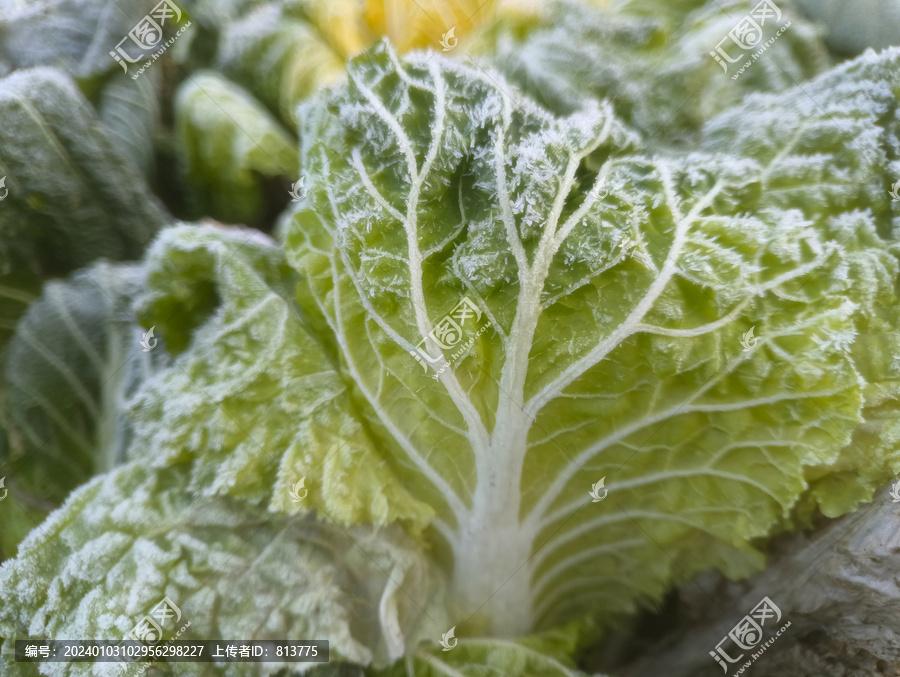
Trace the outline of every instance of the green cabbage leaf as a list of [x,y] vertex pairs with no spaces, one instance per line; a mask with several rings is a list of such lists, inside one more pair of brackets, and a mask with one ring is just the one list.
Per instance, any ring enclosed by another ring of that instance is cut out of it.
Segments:
[[31,305],[19,323],[5,353],[5,377],[10,446],[8,462],[15,470],[16,484],[58,506],[70,491],[98,473],[107,471],[123,462],[131,440],[131,423],[125,415],[127,403],[140,388],[143,381],[169,363],[168,355],[157,337],[147,337],[148,351],[140,346],[145,330],[139,326],[131,303],[147,283],[142,265],[99,262],[64,279],[45,282],[42,296]]
[[[608,9],[559,0],[548,4],[539,27],[519,35],[514,26],[502,22],[487,41],[486,60],[549,110],[565,115],[581,107],[586,99],[608,99],[621,117],[659,143],[692,144],[706,119],[739,103],[749,93],[783,91],[824,71],[831,63],[816,28],[790,0],[777,3],[781,19],[772,18],[764,26],[763,43],[776,36],[780,27],[790,24],[736,81],[732,77],[741,65],[752,58],[750,50],[725,72],[709,54],[743,16],[751,12],[759,1],[741,0],[724,5],[712,0],[626,0]],[[724,50],[734,58],[739,53],[735,45],[726,39]]]
[[[867,55],[812,82],[816,102],[799,88],[774,96],[758,95],[707,123],[696,152],[651,156],[618,120],[609,102],[592,103],[561,119],[532,104],[499,76],[422,56],[403,63],[388,45],[351,65],[348,85],[301,109],[304,165],[312,175],[308,208],[296,215],[285,245],[289,260],[307,279],[311,304],[324,318],[344,369],[381,423],[375,429],[393,457],[423,478],[413,485],[437,513],[434,524],[450,546],[458,615],[497,634],[516,635],[601,611],[607,620],[661,594],[672,582],[711,565],[737,577],[763,564],[754,542],[789,524],[794,506],[809,500],[832,516],[852,509],[889,473],[884,459],[895,448],[897,380],[898,327],[896,234],[886,185],[897,146],[896,93],[899,51]],[[589,492],[604,477],[610,496],[595,504]],[[878,429],[882,443],[862,446],[858,438]],[[853,476],[845,470],[861,465],[869,472]],[[865,417],[877,410],[875,427]]]
[[[0,636],[121,639],[165,596],[182,611],[181,624],[191,623],[180,639],[235,638],[247,639],[330,638],[332,660],[365,664],[380,656],[382,660],[402,654],[403,638],[435,631],[428,618],[440,618],[440,609],[419,608],[413,600],[439,598],[442,583],[417,545],[398,529],[348,528],[310,516],[278,516],[226,498],[198,500],[189,492],[190,474],[186,465],[149,469],[136,462],[95,478],[82,487],[23,542],[15,566],[0,570],[0,589],[13,592],[0,611]],[[141,675],[137,664],[124,671],[117,663],[61,663],[66,675]],[[286,663],[232,663],[229,675],[275,675]],[[0,646],[0,668],[7,675],[23,666],[14,662],[11,642]],[[181,664],[203,675],[223,674],[215,664]],[[168,625],[162,628],[167,640],[180,628]]]
[[200,71],[181,84],[174,100],[177,153],[190,207],[199,216],[205,214],[223,222],[255,225],[272,219],[281,209],[271,207],[273,203],[282,205],[288,201],[288,185],[297,180],[299,169],[295,142],[268,111],[241,87],[212,71]]
[[[900,50],[868,53],[799,87],[753,96],[703,123],[691,150],[653,153],[646,132],[601,95],[561,114],[539,105],[500,74],[419,52],[403,59],[385,42],[350,62],[348,82],[301,105],[298,117],[307,191],[279,245],[251,231],[180,226],[162,231],[145,258],[146,289],[134,301],[142,326],[156,326],[174,363],[144,379],[127,404],[132,438],[122,464],[77,490],[0,570],[0,636],[120,636],[162,595],[179,600],[203,637],[320,634],[331,639],[336,658],[398,675],[577,675],[571,658],[578,635],[659,600],[672,586],[709,567],[739,578],[763,567],[767,537],[803,525],[819,513],[834,517],[854,509],[900,468],[899,210],[887,191],[898,168]],[[446,652],[437,644],[452,628],[459,643]]]
[[0,176],[6,179],[0,213],[0,273],[34,274],[42,277],[65,274],[99,259],[126,260],[139,258],[149,242],[169,218],[135,167],[135,160],[123,155],[73,81],[62,72],[48,67],[18,71],[0,81],[0,155]]

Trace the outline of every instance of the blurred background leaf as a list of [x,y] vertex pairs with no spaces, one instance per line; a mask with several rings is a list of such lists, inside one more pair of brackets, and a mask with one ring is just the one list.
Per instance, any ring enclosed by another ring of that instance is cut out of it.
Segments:
[[[132,298],[144,288],[145,274],[141,265],[99,263],[72,275],[68,280],[46,282],[41,298],[30,306],[6,349],[5,368],[9,448],[0,454],[0,467],[8,468],[9,476],[21,492],[40,497],[42,508],[60,504],[70,491],[98,472],[106,471],[123,462],[132,427],[124,415],[126,403],[146,378],[169,362],[161,338],[153,351],[144,352],[140,345],[143,332],[131,307]],[[3,544],[5,554],[16,539],[10,534]],[[24,523],[19,539],[35,524]]]
[[[182,84],[176,96],[175,113],[178,156],[183,179],[190,188],[190,201],[196,216],[207,215],[227,223],[242,223],[260,227],[272,221],[289,198],[287,188],[299,175],[297,144],[264,107],[238,86],[212,71],[204,71],[196,74]],[[283,181],[270,181],[279,178]]]

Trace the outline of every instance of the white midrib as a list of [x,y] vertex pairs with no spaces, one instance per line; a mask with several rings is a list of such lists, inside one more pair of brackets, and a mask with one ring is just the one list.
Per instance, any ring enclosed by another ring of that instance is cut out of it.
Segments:
[[[460,600],[464,614],[472,614],[486,604],[492,635],[510,636],[530,631],[532,624],[530,568],[520,566],[527,562],[535,534],[524,530],[519,520],[521,478],[527,446],[527,438],[531,423],[523,407],[527,363],[540,314],[540,294],[549,264],[545,265],[547,244],[562,208],[565,190],[557,196],[535,263],[538,271],[528,265],[526,255],[517,234],[507,186],[504,147],[506,129],[509,125],[509,102],[504,99],[503,124],[495,140],[495,175],[499,204],[509,247],[517,262],[519,287],[516,312],[505,346],[505,357],[499,385],[500,392],[494,427],[487,444],[479,447],[475,438],[471,439],[476,464],[477,480],[471,509],[461,522],[459,534],[454,540],[454,587],[462,595]],[[571,182],[577,165],[572,158],[563,183]]]
[[[544,405],[580,374],[601,360],[627,337],[640,330],[642,321],[673,277],[691,224],[719,191],[718,184],[686,214],[680,214],[668,172],[661,170],[662,179],[676,224],[672,245],[659,275],[626,319],[588,355],[577,362],[546,390],[524,403],[524,390],[528,359],[541,313],[540,295],[553,258],[562,242],[583,214],[585,204],[557,231],[560,203],[555,205],[531,267],[519,268],[520,291],[516,314],[507,344],[495,430],[486,449],[474,448],[479,477],[472,509],[464,522],[453,552],[457,553],[455,576],[457,589],[465,591],[464,603],[479,603],[481,597],[490,598],[492,606],[486,609],[493,634],[510,635],[532,630],[534,619],[531,560],[533,543],[541,524],[540,517],[564,485],[571,473],[562,472],[542,500],[524,521],[520,521],[521,478],[527,446],[528,433],[536,415]],[[501,163],[496,163],[498,194],[511,248],[522,244],[513,240],[512,216]],[[602,170],[586,202],[595,200],[607,174]],[[574,157],[567,170],[563,188],[572,180]]]
[[454,544],[456,588],[463,593],[463,603],[466,613],[472,613],[490,599],[487,609],[492,634],[496,636],[512,636],[528,632],[532,627],[530,568],[522,565],[528,561],[535,534],[523,528],[519,519],[522,473],[531,423],[522,405],[527,362],[539,313],[539,293],[534,293],[533,280],[522,276],[527,286],[520,295],[516,314],[507,343],[507,352],[502,374],[495,426],[486,444],[480,446],[475,436],[470,436],[476,461],[477,481],[471,508],[462,520],[458,538]]
[[453,590],[465,618],[477,612],[488,619],[490,632],[493,636],[513,636],[525,633],[532,629],[532,616],[530,582],[530,568],[526,566],[535,534],[525,530],[519,520],[520,482],[529,426],[522,409],[510,401],[498,413],[497,423],[488,445],[483,448],[474,448],[478,481],[472,496],[472,505],[460,522],[459,531],[453,534],[454,570]]
[[[509,117],[508,101],[504,101],[504,124],[495,141],[495,176],[500,207],[509,246],[518,263],[519,292],[515,316],[505,346],[505,358],[500,381],[500,393],[494,429],[486,446],[479,448],[476,439],[472,440],[478,480],[474,494],[472,508],[465,517],[454,543],[455,563],[455,586],[462,594],[462,603],[466,613],[472,613],[489,600],[488,615],[493,635],[517,635],[533,629],[530,558],[537,525],[520,523],[521,479],[527,447],[527,439],[533,420],[523,406],[528,361],[541,312],[541,294],[552,260],[564,237],[559,237],[558,224],[565,200],[573,185],[575,173],[583,157],[606,139],[609,132],[609,123],[589,149],[571,156],[532,265],[528,265],[523,247],[518,238],[507,189],[503,148]],[[568,222],[562,228],[566,234],[575,224]],[[597,199],[595,189],[586,202]],[[596,186],[605,180],[604,171]],[[582,214],[576,213],[573,218],[578,221]]]
[[[564,469],[538,507],[524,522],[520,522],[521,481],[529,430],[538,412],[590,367],[596,364],[631,334],[641,330],[641,322],[674,275],[690,222],[696,219],[718,190],[717,185],[685,215],[681,215],[668,172],[660,168],[665,194],[676,222],[672,245],[661,272],[624,322],[593,350],[573,364],[528,402],[524,401],[528,362],[541,312],[540,296],[552,262],[562,243],[596,201],[610,167],[604,167],[582,205],[559,227],[559,218],[581,159],[608,136],[609,123],[589,150],[572,154],[531,265],[519,236],[507,187],[505,136],[510,123],[511,102],[503,96],[503,123],[495,138],[494,172],[507,244],[517,263],[519,288],[515,318],[504,346],[505,357],[499,384],[500,392],[493,431],[489,433],[475,407],[451,370],[442,374],[441,381],[466,422],[478,472],[470,509],[459,510],[459,502],[454,500],[460,531],[449,534],[455,558],[453,587],[465,612],[472,614],[489,602],[487,617],[493,634],[514,635],[532,630],[533,619],[530,568],[527,564],[539,524],[539,518],[565,482]],[[393,217],[401,217],[406,231],[411,278],[410,291],[417,328],[432,356],[439,352],[429,337],[431,329],[422,282],[423,256],[418,243],[418,204],[420,191],[439,150],[444,124],[444,84],[436,64],[430,70],[435,83],[435,121],[431,144],[419,167],[410,143],[398,121],[380,106],[365,83],[356,84],[393,132],[406,159],[411,184],[404,215],[382,199],[361,168],[360,172],[365,188]]]

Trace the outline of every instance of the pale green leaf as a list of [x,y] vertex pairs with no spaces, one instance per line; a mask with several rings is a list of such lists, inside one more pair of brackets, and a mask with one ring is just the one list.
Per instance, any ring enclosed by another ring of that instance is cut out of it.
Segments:
[[98,105],[98,111],[108,135],[141,172],[146,177],[152,177],[156,168],[154,142],[159,132],[160,122],[160,105],[157,99],[157,90],[162,79],[162,68],[148,71],[135,81],[128,78],[118,78],[111,81],[102,91]]
[[[345,529],[324,518],[275,516],[245,503],[222,498],[198,499],[189,491],[190,473],[186,464],[151,470],[133,463],[98,477],[80,489],[22,544],[17,559],[0,566],[0,589],[4,589],[4,603],[0,610],[0,666],[13,671],[12,646],[14,638],[121,639],[165,596],[182,611],[181,626],[191,623],[180,639],[265,639],[306,638],[329,639],[332,660],[365,663],[398,658],[404,649],[397,639],[435,632],[446,620],[440,615],[442,581],[413,541],[398,530],[362,526]],[[123,674],[117,663],[46,663],[40,674],[108,676]],[[232,663],[227,674],[236,676],[275,675],[285,663]],[[177,674],[207,676],[222,674],[222,668],[210,663],[181,663]],[[168,622],[163,630],[168,639],[179,629]]]
[[[92,482],[43,527],[53,534],[82,508],[88,525],[61,537],[32,536],[19,559],[0,569],[0,594],[19,589],[0,621],[50,636],[121,629],[128,624],[80,582],[109,586],[104,597],[151,602],[172,581],[191,603],[228,592],[239,600],[227,630],[284,620],[276,611],[320,564],[308,562],[307,541],[289,525],[327,522],[343,533],[367,533],[369,546],[405,572],[385,587],[353,581],[304,615],[274,628],[292,634],[320,628],[342,644],[341,658],[366,665],[403,657],[392,670],[433,675],[574,674],[575,627],[607,628],[695,573],[713,567],[738,578],[763,566],[767,538],[818,516],[843,514],[865,500],[898,469],[900,352],[898,208],[887,191],[897,174],[900,49],[870,54],[793,89],[783,82],[712,118],[714,106],[672,127],[668,141],[692,138],[690,148],[654,144],[648,124],[664,110],[659,99],[629,113],[616,92],[640,99],[622,80],[560,108],[535,102],[502,75],[423,52],[404,59],[384,43],[350,62],[347,83],[305,102],[298,115],[307,194],[279,246],[252,230],[178,227],[163,232],[148,254],[142,323],[156,326],[177,362],[144,384],[129,404],[134,434],[126,466]],[[258,546],[246,569],[278,578],[235,587],[231,569],[207,556],[210,540],[233,554],[235,533]],[[215,76],[207,75],[261,131],[278,136],[260,104]],[[351,596],[380,609],[362,634],[332,622]],[[198,98],[186,108],[223,123],[215,141],[234,139],[234,126]],[[75,552],[70,564],[34,554],[58,541]],[[702,8],[699,0],[673,3],[660,20]],[[385,589],[407,605],[384,623]],[[223,602],[197,603],[208,623],[219,622]],[[452,627],[460,643],[446,653],[435,644]],[[247,535],[245,520],[289,530]],[[563,626],[573,632],[555,644],[537,633]],[[121,571],[102,556],[125,542]],[[193,567],[214,571],[214,584],[196,584]],[[339,549],[335,561],[357,576],[356,561]],[[241,146],[223,166],[242,167],[249,147]],[[219,184],[253,191],[249,175]],[[627,2],[637,17],[659,2]],[[267,566],[290,548],[292,566]],[[719,66],[688,60],[704,77]],[[202,94],[193,80],[180,96]],[[344,543],[331,526],[322,539]],[[247,601],[260,588],[269,597]]]
[[[205,214],[224,222],[254,224],[265,222],[274,216],[272,203],[284,205],[289,199],[287,187],[298,178],[299,170],[295,143],[274,117],[246,91],[213,71],[203,71],[194,75],[180,86],[175,101],[177,151],[192,207],[198,215]],[[280,185],[284,189],[275,194]]]
[[132,437],[131,426],[124,416],[126,404],[149,376],[169,362],[163,344],[154,346],[154,350],[144,351],[140,344],[144,333],[130,304],[146,282],[142,266],[100,263],[72,275],[68,280],[46,282],[41,298],[31,305],[17,327],[5,354],[6,395],[12,442],[9,461],[15,471],[11,478],[48,502],[60,503],[74,487],[122,462]]
[[284,6],[269,4],[231,24],[223,32],[216,64],[222,71],[253,93],[294,130],[297,126],[295,115],[297,104],[323,84],[328,84],[343,77],[345,65],[343,56],[334,51],[312,25],[288,12]]
[[0,81],[0,174],[9,193],[0,204],[0,272],[25,271],[41,276],[65,274],[102,257],[117,260],[137,259],[154,234],[166,223],[166,215],[131,162],[107,136],[92,109],[67,76],[50,68],[19,71]]
[[[148,253],[148,292],[142,303],[144,324],[155,325],[177,356],[177,364],[146,386],[133,403],[136,435],[131,454],[155,465],[193,458],[191,489],[205,495],[230,495],[266,503],[278,513],[306,512],[317,502],[338,522],[388,524],[400,520],[419,530],[428,523],[434,511],[412,495],[398,476],[403,467],[392,467],[383,439],[372,430],[378,421],[339,368],[334,346],[315,330],[315,321],[306,317],[295,299],[299,277],[287,266],[280,248],[249,235],[249,231],[183,227],[167,230]],[[304,477],[308,501],[293,502],[291,488]]]
[[[878,391],[884,430],[896,429],[896,397],[897,259],[889,250],[895,231],[874,225],[890,207],[889,195],[875,191],[888,178],[889,160],[882,144],[898,149],[891,112],[900,52],[872,56],[811,83],[820,104],[805,100],[805,90],[755,99],[707,124],[700,152],[654,156],[635,152],[607,103],[590,103],[567,118],[557,118],[529,103],[499,76],[423,56],[402,62],[386,44],[351,64],[349,85],[303,108],[304,165],[312,177],[307,209],[298,214],[286,241],[289,259],[309,280],[311,299],[326,320],[348,374],[396,443],[389,448],[441,494],[436,524],[450,544],[454,562],[453,595],[462,619],[474,612],[493,633],[513,635],[590,613],[609,620],[660,594],[674,582],[711,565],[740,577],[763,563],[753,543],[784,526],[800,500],[819,501],[828,514],[850,509],[886,478],[890,437],[872,449],[858,450],[853,433],[865,430],[866,403]],[[431,333],[466,298],[478,308],[444,351]],[[869,474],[841,499],[807,489],[827,477],[847,487],[846,469],[864,465]],[[591,487],[604,477],[609,494],[603,502],[592,502]],[[882,346],[874,363],[862,346],[874,339]],[[752,328],[757,341],[744,351],[741,341]],[[424,371],[410,353],[439,366]],[[608,157],[592,171],[585,158]]]
[[3,10],[0,16],[0,64],[13,70],[38,66],[52,66],[65,69],[75,77],[87,77],[121,68],[109,53],[159,1],[151,0],[43,0],[32,2],[9,0],[0,4]]
[[753,49],[725,72],[709,54],[724,39],[724,51],[736,59],[740,50],[726,37],[735,24],[758,4],[758,0],[741,0],[724,6],[716,1],[627,0],[605,9],[574,2],[551,2],[539,27],[517,38],[514,27],[498,31],[496,50],[486,55],[492,64],[543,105],[557,113],[571,113],[591,98],[610,100],[618,115],[660,143],[693,143],[700,125],[711,116],[740,102],[747,94],[763,91],[782,91],[823,71],[830,64],[819,34],[790,0],[776,3],[782,15],[777,24],[771,18],[765,27],[766,42],[790,21],[790,25],[736,81],[731,76],[752,57]]

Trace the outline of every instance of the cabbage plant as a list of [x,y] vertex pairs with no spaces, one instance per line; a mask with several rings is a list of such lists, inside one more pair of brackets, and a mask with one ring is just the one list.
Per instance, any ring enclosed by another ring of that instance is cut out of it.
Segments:
[[[691,577],[712,567],[738,579],[763,568],[768,537],[856,509],[900,466],[897,206],[886,189],[898,167],[900,49],[867,53],[798,87],[750,97],[705,121],[692,146],[660,149],[609,100],[589,96],[552,112],[498,72],[425,52],[401,56],[385,41],[350,62],[346,82],[313,96],[297,109],[305,192],[276,242],[248,231],[177,224],[159,233],[140,268],[100,264],[107,275],[128,280],[124,302],[165,341],[168,360],[147,361],[97,406],[126,432],[99,439],[103,472],[76,489],[0,569],[0,661],[11,674],[111,675],[108,663],[15,665],[9,638],[121,638],[163,596],[179,602],[195,638],[322,638],[331,641],[332,660],[382,675],[577,675],[577,647]],[[60,311],[49,293],[22,322],[25,329]],[[235,663],[228,675],[275,674],[284,664]],[[211,664],[183,663],[175,674],[224,674]],[[78,278],[67,287],[73,298],[97,293]],[[70,323],[71,346],[91,332]],[[49,463],[57,447],[42,446],[35,455]],[[60,420],[35,398],[50,427]],[[144,328],[119,327],[136,342]],[[21,349],[19,362],[42,358]]]

